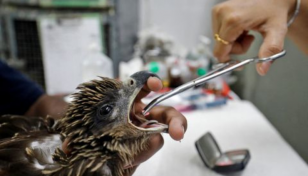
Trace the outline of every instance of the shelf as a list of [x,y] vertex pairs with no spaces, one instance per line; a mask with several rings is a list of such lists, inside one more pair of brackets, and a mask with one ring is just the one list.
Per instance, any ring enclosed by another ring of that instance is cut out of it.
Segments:
[[43,7],[48,8],[46,7],[55,8],[106,8],[111,6],[109,1],[107,0],[3,0],[3,3],[6,4],[20,6],[32,6]]

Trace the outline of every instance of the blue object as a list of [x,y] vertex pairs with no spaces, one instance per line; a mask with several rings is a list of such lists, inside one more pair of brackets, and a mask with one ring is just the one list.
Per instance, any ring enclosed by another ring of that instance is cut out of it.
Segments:
[[227,102],[227,98],[219,98],[214,101],[212,102],[207,102],[205,105],[205,107],[209,108],[213,107],[222,106],[220,105],[225,105]]
[[187,97],[184,98],[190,101],[194,101],[206,96],[206,94],[197,92],[196,94],[193,94]]
[[21,73],[8,66],[8,65],[0,60],[0,115],[9,114],[22,115],[26,113],[29,108],[33,105],[40,96],[44,94],[44,92],[41,87],[40,87],[35,83]]
[[217,107],[224,105],[227,103],[227,98],[218,98],[213,101],[208,102],[206,101],[196,101],[193,103],[194,109],[203,109]]

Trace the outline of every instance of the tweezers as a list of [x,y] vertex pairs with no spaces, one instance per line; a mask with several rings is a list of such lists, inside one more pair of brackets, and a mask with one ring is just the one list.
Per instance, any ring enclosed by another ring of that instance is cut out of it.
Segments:
[[212,79],[229,72],[244,66],[252,62],[258,63],[267,62],[272,62],[279,58],[283,57],[286,53],[285,49],[279,53],[271,56],[262,58],[256,57],[244,60],[240,62],[232,60],[228,62],[224,63],[220,63],[215,65],[213,70],[209,72],[205,75],[197,78],[174,89],[170,91],[159,96],[151,101],[143,110],[143,115],[145,115],[155,106],[161,102],[171,97],[187,90],[191,88],[199,86]]

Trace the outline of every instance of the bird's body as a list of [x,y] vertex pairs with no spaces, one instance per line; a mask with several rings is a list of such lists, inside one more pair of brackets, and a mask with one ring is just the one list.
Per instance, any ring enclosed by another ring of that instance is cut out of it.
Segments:
[[[54,130],[54,120],[49,117],[45,118],[37,117],[29,117],[9,115],[5,115],[0,118],[0,176],[13,176],[36,175],[43,175],[41,169],[46,165],[54,163],[52,159],[52,154],[54,153],[55,149],[61,147],[62,143],[60,139],[60,134]],[[31,154],[28,152],[32,152]]]
[[[151,134],[163,131],[168,127],[157,122],[149,121],[134,112],[134,100],[142,87],[146,82],[149,77],[155,75],[145,72],[140,72],[133,75],[129,81],[121,82],[112,79],[104,78],[87,83],[82,84],[79,88],[79,92],[75,93],[73,101],[69,107],[65,116],[57,124],[50,118],[37,118],[14,116],[7,116],[0,118],[0,176],[9,176],[27,175],[31,176],[58,175],[72,175],[76,176],[81,175],[94,176],[98,175],[105,176],[121,176],[129,173],[131,169],[124,169],[124,166],[132,163],[135,156],[141,151],[146,149],[148,140]],[[69,139],[68,146],[70,152],[66,154],[62,150],[62,143],[64,139]]]

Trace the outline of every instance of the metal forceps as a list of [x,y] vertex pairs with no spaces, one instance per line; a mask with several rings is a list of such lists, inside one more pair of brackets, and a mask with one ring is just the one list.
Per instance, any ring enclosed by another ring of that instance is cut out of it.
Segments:
[[221,63],[216,65],[214,69],[205,75],[197,78],[174,89],[166,93],[159,96],[151,101],[143,110],[143,115],[146,115],[154,106],[167,99],[171,97],[187,90],[194,87],[199,86],[203,84],[207,81],[224,74],[246,65],[252,62],[258,63],[267,62],[271,62],[279,58],[280,58],[286,54],[286,53],[285,49],[279,53],[271,56],[269,57],[262,58],[254,57],[240,62],[234,61],[230,61],[226,63]]

